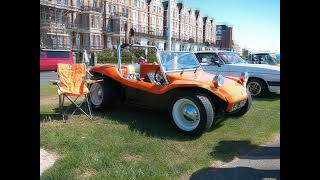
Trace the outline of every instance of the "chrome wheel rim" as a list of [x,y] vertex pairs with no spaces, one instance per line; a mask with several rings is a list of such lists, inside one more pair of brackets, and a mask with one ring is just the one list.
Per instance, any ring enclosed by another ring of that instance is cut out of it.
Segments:
[[195,129],[196,129],[199,124],[200,120],[200,112],[198,108],[195,103],[188,99],[184,98],[183,98],[176,101],[173,107],[172,114],[175,124],[181,129],[185,131],[191,131]]
[[97,83],[92,85],[90,90],[91,92],[90,96],[90,100],[93,105],[97,106],[101,105],[101,104],[103,100],[103,92],[102,87],[100,83]]
[[260,94],[262,89],[261,85],[257,82],[253,81],[251,82],[249,82],[248,85],[248,89],[252,96],[255,96]]

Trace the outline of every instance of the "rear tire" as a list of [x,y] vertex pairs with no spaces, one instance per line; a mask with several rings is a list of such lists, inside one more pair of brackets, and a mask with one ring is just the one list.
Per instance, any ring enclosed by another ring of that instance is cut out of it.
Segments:
[[93,109],[99,109],[107,107],[111,107],[115,105],[116,103],[120,98],[120,88],[116,81],[115,81],[111,79],[105,78],[104,81],[97,83],[91,85],[90,88],[91,94],[90,92],[89,98],[90,104]]
[[188,135],[195,136],[199,136],[211,127],[214,119],[214,108],[208,97],[202,94],[197,94],[189,92],[185,92],[174,95],[171,100],[169,106],[169,118],[175,127],[184,133]]

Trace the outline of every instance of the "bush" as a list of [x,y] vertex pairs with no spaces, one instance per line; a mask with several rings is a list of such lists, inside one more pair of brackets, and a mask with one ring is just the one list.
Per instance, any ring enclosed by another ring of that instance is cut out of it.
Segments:
[[[116,64],[117,62],[117,51],[115,50],[111,50],[107,49],[97,54],[97,59],[98,63],[99,63],[103,64],[108,63]],[[134,54],[130,52],[121,52],[121,59],[123,63],[131,63],[133,58]]]
[[107,63],[115,63],[117,62],[117,58],[116,51],[108,49],[105,50],[97,54],[97,59],[98,63],[104,64]]
[[[137,62],[138,58],[145,55],[145,51],[143,48],[140,48],[136,49],[131,49],[130,51],[126,49],[121,51],[121,59],[122,63],[124,63],[128,64]],[[109,63],[114,64],[118,63],[117,62],[117,50],[106,49],[101,52],[97,54],[97,59],[98,63],[103,64]],[[156,61],[156,57],[155,52],[151,51],[150,51],[147,56],[148,63],[149,62],[154,62]]]
[[155,54],[149,54],[147,57],[148,62],[157,62],[157,58]]

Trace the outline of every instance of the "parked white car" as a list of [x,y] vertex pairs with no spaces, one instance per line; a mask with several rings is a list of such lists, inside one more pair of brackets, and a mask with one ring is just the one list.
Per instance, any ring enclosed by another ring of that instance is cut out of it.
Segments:
[[194,52],[195,55],[205,71],[215,73],[219,73],[225,76],[240,76],[242,72],[247,72],[249,76],[247,84],[247,88],[250,92],[253,97],[262,96],[270,92],[279,93],[280,95],[280,67],[264,64],[249,64],[238,55],[236,53],[228,51],[201,51],[199,52]]
[[276,60],[276,55],[275,53],[267,52],[254,52],[249,54],[247,62],[251,64],[264,64],[275,65],[280,66],[280,62]]

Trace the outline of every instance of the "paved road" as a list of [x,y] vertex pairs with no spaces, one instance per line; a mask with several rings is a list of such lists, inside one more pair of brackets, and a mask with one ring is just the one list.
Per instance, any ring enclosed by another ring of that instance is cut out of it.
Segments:
[[40,72],[40,83],[43,84],[48,84],[50,80],[58,80],[58,77],[57,72],[51,71],[42,71],[44,72]]
[[265,146],[260,146],[255,150],[251,151],[250,153],[245,156],[242,156],[232,161],[217,168],[213,167],[205,168],[200,170],[196,172],[191,175],[190,180],[203,179],[226,180],[255,180],[270,179],[268,180],[275,179],[280,179],[280,134],[273,142]]

